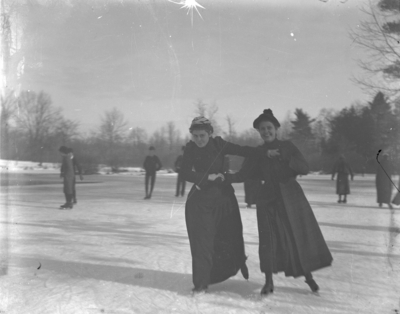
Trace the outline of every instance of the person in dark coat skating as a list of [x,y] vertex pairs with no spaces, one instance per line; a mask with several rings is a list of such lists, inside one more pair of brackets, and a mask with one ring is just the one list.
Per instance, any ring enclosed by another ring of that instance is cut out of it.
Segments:
[[224,155],[235,155],[246,156],[257,153],[257,149],[250,147],[244,147],[224,141],[221,137],[212,137],[213,129],[209,120],[203,117],[198,117],[193,120],[189,130],[193,140],[187,143],[183,156],[181,171],[184,180],[194,183],[188,195],[185,207],[185,217],[192,258],[192,267],[194,288],[193,293],[205,292],[210,284],[221,282],[237,274],[240,269],[243,276],[247,279],[249,275],[247,270],[241,218],[238,203],[232,186],[222,182],[224,162]]
[[[79,175],[81,181],[83,180],[82,169],[80,164],[77,158],[74,153],[72,148],[69,148],[69,152],[72,154],[72,158],[74,173]],[[73,183],[73,187],[72,200],[73,204],[77,204],[76,187],[76,179],[74,175]],[[63,172],[63,169],[61,169],[61,172]]]
[[252,157],[245,163],[240,171],[235,174],[226,174],[224,179],[228,182],[243,182],[247,177],[264,181],[256,198],[257,217],[259,236],[259,255],[261,272],[265,273],[265,284],[261,291],[262,296],[274,292],[272,273],[284,272],[286,276],[298,277],[305,276],[306,282],[313,292],[319,291],[319,287],[313,278],[311,272],[331,265],[333,259],[308,201],[301,187],[296,180],[296,176],[300,174],[306,175],[309,169],[306,161],[296,146],[291,141],[280,141],[275,137],[280,124],[269,108],[263,112],[253,123],[253,127],[258,130],[265,143],[257,148],[269,157]]
[[65,195],[66,203],[60,206],[60,209],[73,209],[73,192],[75,179],[75,175],[73,163],[73,156],[70,149],[65,146],[60,146],[59,151],[62,156],[62,161],[60,177],[63,178],[63,191]]
[[[146,195],[144,199],[149,199],[151,198],[154,187],[156,176],[156,171],[161,170],[162,166],[160,159],[155,154],[155,149],[152,145],[149,148],[149,153],[144,162],[143,167],[145,170],[145,191]],[[150,189],[149,186],[149,181],[150,183]]]
[[387,204],[391,209],[392,207],[391,203],[392,187],[391,176],[393,172],[393,167],[389,159],[389,154],[385,153],[380,156],[382,157],[378,156],[378,165],[376,177],[375,183],[376,181],[377,197],[377,202],[379,205],[379,207],[382,207],[382,204]]
[[[347,203],[347,195],[350,194],[349,178],[349,174],[351,177],[351,181],[352,179],[353,181],[354,177],[352,170],[350,166],[346,161],[344,155],[341,155],[337,161],[335,163],[333,167],[332,174],[332,179],[333,181],[337,172],[336,192],[339,196],[338,203]],[[342,201],[342,197],[343,195],[343,199]]]
[[[183,180],[181,173],[181,167],[183,156],[182,154],[177,157],[177,158],[174,165],[175,167],[175,171],[178,174],[177,179],[176,192],[175,196],[178,197],[179,195],[184,196],[185,192],[185,188],[186,182],[187,181]],[[184,152],[185,146],[182,146],[182,153]]]

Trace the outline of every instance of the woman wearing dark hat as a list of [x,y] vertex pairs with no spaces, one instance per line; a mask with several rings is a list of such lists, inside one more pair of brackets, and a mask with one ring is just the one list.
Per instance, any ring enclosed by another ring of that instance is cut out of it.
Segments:
[[[347,162],[346,161],[344,155],[340,155],[338,160],[335,163],[333,167],[332,174],[332,180],[334,180],[335,175],[337,172],[336,192],[339,196],[338,203],[347,203],[347,195],[350,194],[349,178],[349,174],[351,176],[351,180],[353,180],[354,176],[351,168]],[[342,201],[342,197],[343,195],[343,199]]]
[[194,183],[188,195],[185,207],[185,216],[192,257],[192,266],[194,287],[193,292],[205,292],[210,284],[221,282],[237,274],[240,269],[244,278],[248,279],[241,218],[238,203],[232,186],[223,182],[224,155],[233,155],[247,156],[259,152],[256,148],[244,147],[224,141],[221,137],[212,137],[213,128],[209,120],[203,117],[196,117],[189,128],[193,141],[188,142],[185,148],[180,172],[184,180]]
[[263,112],[253,123],[253,127],[257,129],[265,144],[258,148],[269,157],[254,157],[249,159],[237,174],[225,174],[225,181],[230,182],[242,182],[248,178],[263,180],[264,182],[256,198],[257,215],[259,235],[259,254],[261,271],[265,274],[266,282],[260,293],[266,295],[273,292],[274,288],[272,274],[285,271],[285,275],[294,277],[305,276],[306,282],[314,293],[320,289],[312,277],[311,272],[331,265],[333,259],[324,239],[309,203],[296,179],[297,174],[308,174],[308,165],[301,153],[294,144],[289,141],[281,141],[276,138],[277,130],[280,125],[270,109]]

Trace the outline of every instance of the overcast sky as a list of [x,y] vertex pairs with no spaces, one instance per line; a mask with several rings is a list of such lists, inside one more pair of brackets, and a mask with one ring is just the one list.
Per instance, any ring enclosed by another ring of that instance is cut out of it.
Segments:
[[299,0],[259,1],[197,0],[205,9],[199,8],[202,18],[194,11],[192,26],[191,18],[181,6],[165,0],[149,1],[101,1],[81,0],[77,1],[40,1],[41,5],[33,5],[22,17],[24,24],[22,51],[25,57],[25,67],[21,82],[22,89],[38,91],[42,90],[51,95],[54,105],[62,107],[65,117],[80,121],[82,131],[93,129],[97,126],[104,111],[116,107],[124,113],[131,127],[143,127],[150,133],[170,121],[175,121],[184,136],[194,115],[194,102],[200,99],[207,103],[215,103],[219,108],[218,116],[221,124],[225,128],[224,118],[229,115],[235,120],[238,132],[251,127],[253,120],[266,108],[271,108],[279,119],[283,119],[288,111],[301,108],[314,117],[324,108],[342,109],[358,100],[369,100],[359,88],[350,81],[352,75],[360,73],[357,63],[361,50],[351,43],[347,32],[365,18],[359,8],[364,1],[349,0],[344,3],[338,0]]

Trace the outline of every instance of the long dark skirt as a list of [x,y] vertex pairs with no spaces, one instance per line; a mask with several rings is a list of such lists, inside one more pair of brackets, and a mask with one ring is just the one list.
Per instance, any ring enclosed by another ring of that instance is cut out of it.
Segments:
[[377,199],[377,203],[381,203],[388,204],[391,202],[392,188],[392,184],[390,178],[382,171],[378,171],[376,178]]
[[277,200],[271,203],[257,203],[257,216],[259,236],[259,248],[260,268],[262,273],[273,273],[284,272],[286,276],[291,276],[295,277],[304,276],[305,273],[301,265],[299,255],[286,213],[282,199],[278,198]]
[[64,174],[63,181],[63,190],[64,194],[69,194],[67,195],[73,194],[73,193],[75,186],[75,176],[74,174],[66,173],[68,174]]
[[232,186],[227,186],[222,189],[221,187],[214,187],[199,191],[193,186],[188,196],[185,209],[186,223],[189,239],[192,257],[192,262],[193,282],[195,287],[204,287],[210,284],[221,282],[237,274],[238,271],[246,260],[242,230],[242,223],[238,204]]
[[341,195],[345,195],[350,194],[349,179],[349,174],[342,173],[338,173],[336,187],[336,194]]

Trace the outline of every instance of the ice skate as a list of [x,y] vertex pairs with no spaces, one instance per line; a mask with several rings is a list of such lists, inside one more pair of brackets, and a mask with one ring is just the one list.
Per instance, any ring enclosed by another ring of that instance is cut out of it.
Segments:
[[273,281],[272,274],[268,276],[266,274],[266,280],[265,284],[261,290],[261,295],[264,296],[268,295],[269,294],[273,293],[274,287]]
[[73,205],[71,204],[65,203],[67,204],[61,205],[59,209],[72,209],[73,207]]
[[319,291],[319,287],[315,281],[315,280],[311,278],[312,279],[308,279],[305,281],[309,286],[312,292],[317,293]]

